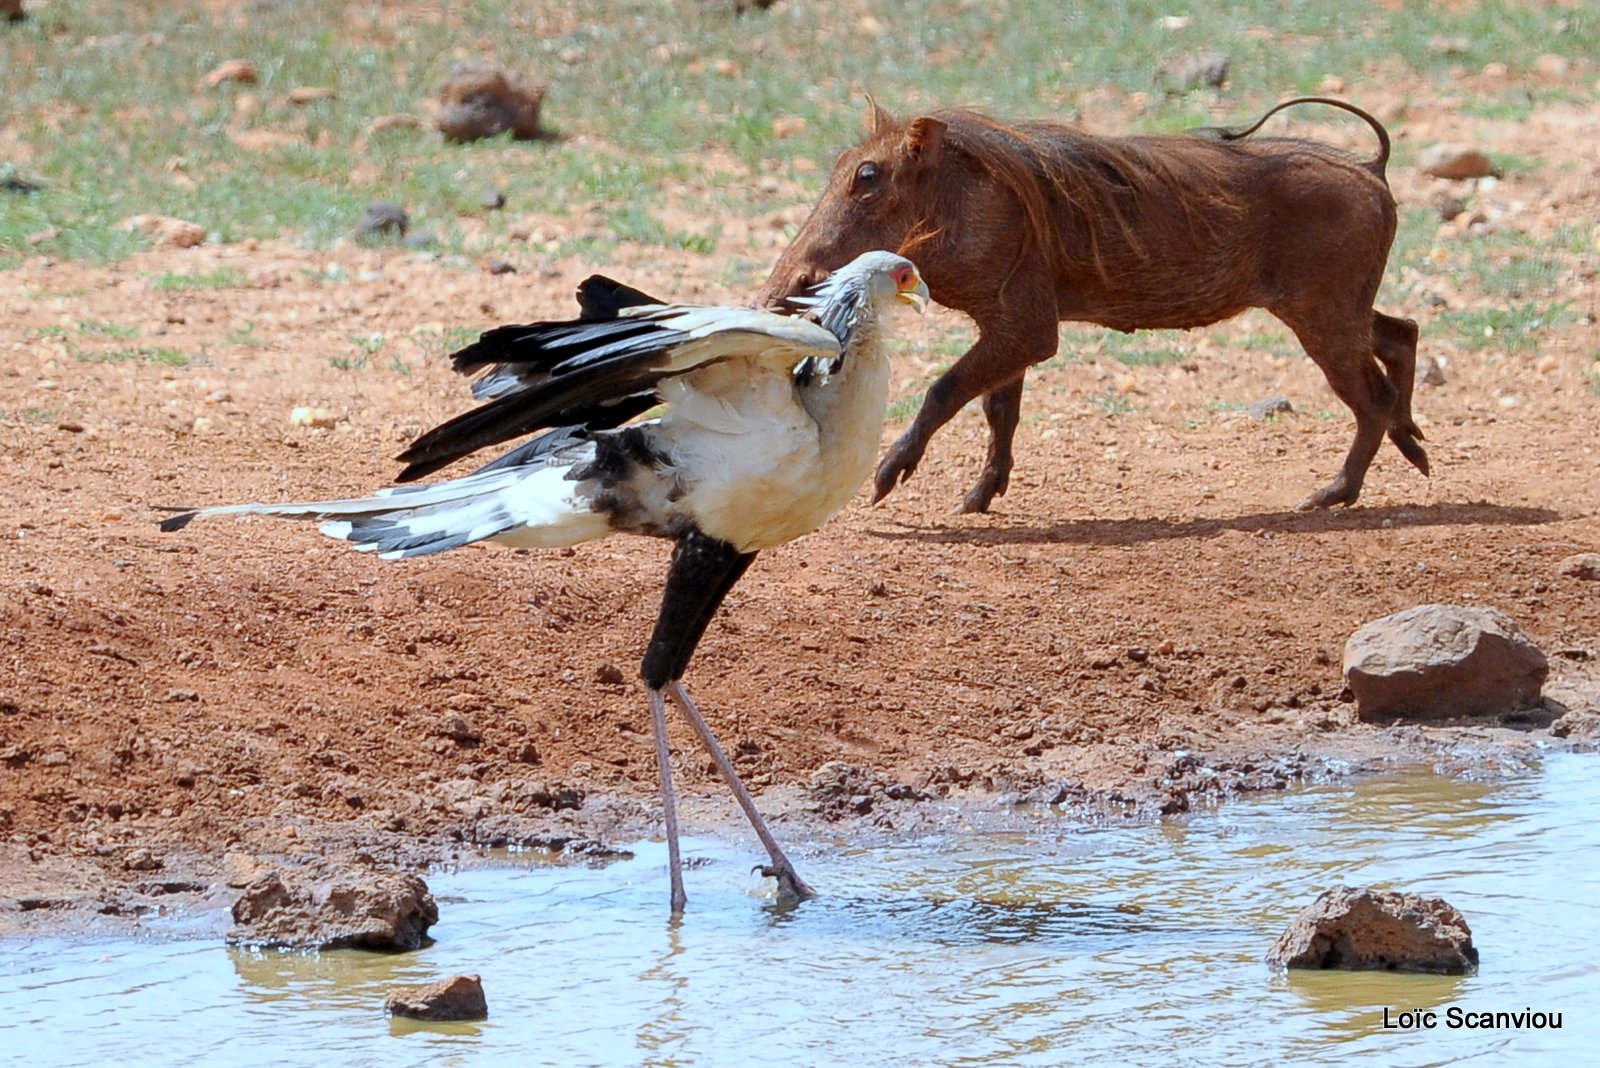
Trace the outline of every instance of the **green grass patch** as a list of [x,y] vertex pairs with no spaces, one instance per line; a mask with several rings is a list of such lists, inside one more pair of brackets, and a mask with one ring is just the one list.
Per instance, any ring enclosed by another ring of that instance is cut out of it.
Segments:
[[59,412],[55,410],[42,409],[30,406],[17,411],[11,412],[0,410],[0,419],[26,426],[33,426],[49,424],[55,422],[59,417]]
[[267,343],[258,333],[258,323],[251,321],[242,326],[231,329],[224,335],[225,343],[232,346],[247,347],[261,347]]
[[1119,415],[1131,413],[1136,410],[1136,405],[1125,395],[1112,387],[1108,387],[1090,398],[1091,403],[1101,412],[1110,415]]
[[[454,219],[482,215],[479,199],[486,188],[505,189],[511,209],[580,216],[596,208],[613,231],[561,249],[605,259],[625,239],[712,255],[724,240],[714,221],[752,210],[755,175],[774,173],[815,191],[838,149],[860,137],[864,87],[896,114],[955,102],[980,105],[1002,115],[1070,116],[1102,93],[1148,95],[1136,128],[1150,132],[1213,124],[1219,98],[1230,122],[1245,122],[1288,94],[1315,91],[1329,72],[1347,78],[1346,98],[1371,106],[1407,77],[1450,81],[1495,60],[1520,75],[1543,53],[1562,54],[1581,67],[1600,52],[1600,21],[1585,7],[1488,0],[1462,5],[1350,5],[1340,0],[1200,0],[1182,9],[1193,21],[1180,31],[1161,23],[1177,9],[1149,3],[923,0],[874,7],[876,26],[865,32],[856,13],[829,19],[811,5],[789,3],[735,17],[727,4],[625,0],[586,7],[577,20],[517,0],[466,0],[438,18],[420,10],[393,21],[383,5],[299,0],[276,14],[248,5],[171,0],[156,4],[53,0],[45,13],[0,32],[8,136],[26,146],[24,176],[44,187],[32,196],[7,195],[0,217],[0,270],[33,255],[106,263],[147,247],[147,238],[118,228],[119,221],[142,211],[186,218],[227,240],[281,237],[320,249],[350,235],[369,200],[396,200],[455,247]],[[451,66],[487,51],[495,61],[551,82],[544,123],[563,137],[529,144],[503,138],[452,146],[431,129],[368,130],[374,116],[422,112]],[[1154,72],[1163,59],[1204,50],[1226,52],[1234,62],[1226,92],[1166,92]],[[257,65],[257,85],[194,89],[206,71],[236,56]],[[670,199],[706,224],[666,227],[631,207]],[[1490,99],[1508,121],[1564,90],[1553,87]],[[295,86],[330,87],[337,96],[300,108],[286,99]],[[1304,107],[1295,118],[1358,129],[1353,117]],[[495,240],[508,224],[497,216],[486,223]],[[1519,171],[1536,160],[1501,160]]]
[[175,367],[188,366],[191,362],[191,358],[180,349],[163,346],[130,346],[110,349],[96,350],[74,349],[73,356],[78,362],[111,364],[138,361]]
[[247,280],[241,272],[231,267],[224,267],[212,271],[192,274],[167,271],[156,277],[151,284],[152,289],[158,292],[165,292],[204,289],[236,288],[247,284]]
[[1573,321],[1577,318],[1566,302],[1548,307],[1531,301],[1508,306],[1444,312],[1441,317],[1442,324],[1452,331],[1463,346],[1472,350],[1497,349],[1512,354],[1528,351],[1536,346],[1541,335],[1546,331]]
[[80,334],[87,336],[102,337],[116,339],[129,339],[137,337],[140,330],[136,327],[95,320],[84,320],[79,323],[78,330]]

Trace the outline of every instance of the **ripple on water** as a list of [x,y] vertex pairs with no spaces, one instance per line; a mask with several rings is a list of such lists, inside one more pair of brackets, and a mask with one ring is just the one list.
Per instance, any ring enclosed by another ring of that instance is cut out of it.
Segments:
[[[1600,971],[1575,933],[1600,931],[1600,780],[1593,757],[1555,755],[1540,771],[1497,783],[1401,776],[1236,803],[1178,823],[938,839],[874,848],[818,846],[803,851],[806,877],[829,892],[794,911],[777,910],[761,896],[747,850],[717,840],[688,840],[688,852],[708,862],[687,872],[691,911],[678,927],[665,922],[665,848],[643,842],[633,858],[598,870],[530,862],[431,877],[444,906],[434,945],[412,955],[255,953],[184,941],[41,941],[0,950],[0,1017],[12,1022],[0,1058],[32,1065],[451,1065],[455,1064],[870,1065],[1238,1064],[1447,1063],[1485,1057],[1531,1063],[1580,1063],[1594,1044]],[[1260,957],[1299,907],[1337,881],[1444,895],[1468,916],[1484,961],[1476,976],[1435,977],[1366,973],[1271,973]],[[386,990],[456,972],[482,974],[492,1015],[485,1023],[441,1025],[385,1020],[380,1009]],[[1562,1032],[1382,1031],[1381,1009],[1449,1007],[1564,1011]]]

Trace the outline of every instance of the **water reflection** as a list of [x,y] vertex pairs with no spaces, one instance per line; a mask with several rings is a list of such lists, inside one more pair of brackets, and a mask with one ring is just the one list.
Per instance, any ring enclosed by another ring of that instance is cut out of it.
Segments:
[[[1066,1060],[1114,1064],[1445,1063],[1482,1057],[1581,1064],[1600,968],[1574,933],[1600,929],[1600,779],[1593,758],[1560,756],[1539,773],[1496,784],[1407,776],[1267,798],[1157,827],[1056,828],[1052,834],[963,836],[892,845],[813,848],[804,868],[827,893],[795,909],[774,909],[744,851],[716,840],[688,839],[690,912],[676,925],[663,915],[665,847],[651,842],[603,870],[527,862],[430,878],[445,907],[434,945],[414,954],[229,952],[208,943],[56,943],[0,948],[0,1013],[24,1024],[5,1052],[37,1064],[424,1065],[486,1063],[689,1066],[693,1064],[1054,1065]],[[1261,957],[1301,904],[1338,881],[1442,894],[1467,915],[1484,960],[1476,976],[1456,977],[1353,973],[1271,973]],[[490,1003],[488,1022],[447,1025],[385,1020],[380,1007],[387,990],[457,972],[481,973]],[[1382,1011],[1523,1008],[1567,1012],[1563,1032],[1385,1031]]]

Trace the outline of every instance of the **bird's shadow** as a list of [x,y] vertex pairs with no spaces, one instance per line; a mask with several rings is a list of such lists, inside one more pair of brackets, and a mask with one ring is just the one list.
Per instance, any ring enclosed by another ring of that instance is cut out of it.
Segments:
[[922,525],[891,519],[891,526],[871,528],[870,535],[886,540],[1000,546],[1018,544],[1130,545],[1171,540],[1209,538],[1230,530],[1252,533],[1310,534],[1438,526],[1533,526],[1562,520],[1562,514],[1547,508],[1508,506],[1481,502],[1383,506],[1337,510],[1261,512],[1235,516],[1176,520],[1163,518],[1099,518],[1062,521],[1046,525],[1007,522],[1003,515],[998,526],[974,526]]

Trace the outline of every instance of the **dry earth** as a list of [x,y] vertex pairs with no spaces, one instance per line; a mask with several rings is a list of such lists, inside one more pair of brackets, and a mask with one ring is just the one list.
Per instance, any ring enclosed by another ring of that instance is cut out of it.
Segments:
[[[358,555],[298,524],[216,521],[161,536],[152,505],[348,495],[387,483],[402,443],[467,403],[443,358],[458,330],[564,311],[575,283],[593,268],[681,297],[737,301],[705,257],[626,245],[615,263],[552,261],[529,246],[511,276],[355,245],[324,254],[256,243],[147,253],[110,269],[36,259],[0,276],[0,458],[0,930],[64,916],[132,916],[167,902],[223,901],[226,855],[413,864],[470,857],[469,843],[614,838],[653,832],[655,773],[636,665],[655,614],[668,546],[625,538],[554,554],[475,548],[396,566]],[[1024,820],[1065,818],[1049,809],[1008,810],[1014,799],[1054,802],[1103,818],[1144,817],[1353,768],[1419,761],[1477,772],[1592,735],[1600,700],[1600,585],[1560,574],[1561,559],[1598,548],[1594,257],[1572,256],[1555,292],[1579,317],[1529,352],[1468,351],[1441,337],[1430,291],[1456,307],[1482,302],[1443,268],[1475,235],[1441,224],[1441,267],[1398,312],[1423,321],[1424,353],[1446,361],[1445,381],[1417,392],[1435,473],[1424,480],[1385,445],[1356,509],[1302,515],[1292,505],[1336,470],[1354,426],[1307,359],[1250,350],[1240,340],[1278,328],[1257,315],[1173,339],[1191,350],[1181,364],[1125,367],[1106,356],[1032,374],[1011,491],[988,517],[949,515],[978,468],[985,431],[971,410],[939,436],[914,480],[875,509],[861,498],[823,532],[761,558],[710,631],[688,681],[788,837],[841,817],[857,835],[904,833],[989,811]],[[1552,656],[1548,712],[1498,723],[1426,728],[1360,725],[1339,676],[1343,642],[1365,620],[1432,600],[1502,607]],[[1471,196],[1490,224],[1535,235],[1597,217],[1600,122],[1592,108],[1553,106],[1497,131],[1489,147],[1545,162]],[[675,733],[691,828],[739,830],[688,731]],[[942,311],[913,326],[896,395],[916,396],[935,362],[925,344],[962,321]],[[1396,130],[1416,142],[1480,129],[1444,107],[1413,106]],[[189,364],[81,361],[76,352],[143,346],[179,349]],[[247,281],[236,287],[157,291],[155,277],[229,267]],[[1218,406],[1286,395],[1298,411],[1263,423]],[[1402,202],[1425,205],[1442,184],[1399,166],[1392,177]],[[774,258],[798,210],[747,222]],[[138,328],[136,341],[84,339],[84,322]],[[331,429],[290,424],[298,405],[336,413]],[[352,335],[386,335],[364,368],[332,366],[363,354]],[[529,218],[553,233],[573,220]]]

